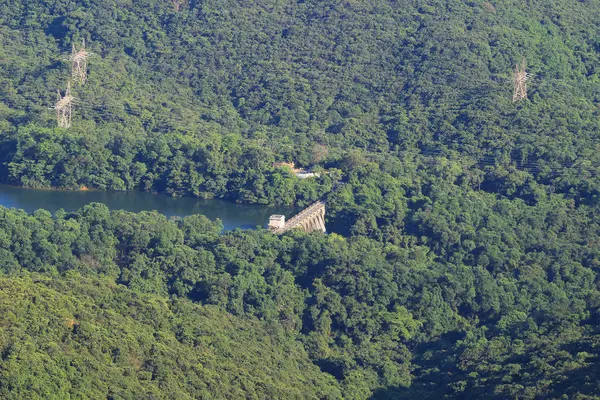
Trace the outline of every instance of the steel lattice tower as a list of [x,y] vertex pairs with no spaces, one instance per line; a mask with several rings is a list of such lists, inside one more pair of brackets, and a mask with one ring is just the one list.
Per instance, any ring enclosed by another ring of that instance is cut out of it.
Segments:
[[81,49],[77,51],[74,43],[72,49],[72,54],[69,60],[71,62],[72,70],[72,81],[83,85],[87,79],[87,59],[93,54],[85,50],[85,40],[83,40]]
[[526,63],[524,58],[520,64],[516,65],[513,77],[513,85],[514,89],[513,94],[513,102],[520,101],[527,98],[527,85],[526,83],[529,77],[526,71]]
[[71,127],[72,111],[72,105],[74,98],[71,94],[71,86],[69,81],[66,89],[65,96],[61,96],[60,90],[58,91],[57,96],[57,102],[55,106],[57,120],[58,126],[65,129]]

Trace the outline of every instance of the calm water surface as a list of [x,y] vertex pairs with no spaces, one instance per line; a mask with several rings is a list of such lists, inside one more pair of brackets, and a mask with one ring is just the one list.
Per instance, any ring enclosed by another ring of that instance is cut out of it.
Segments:
[[106,204],[110,209],[135,212],[155,210],[168,216],[185,216],[195,214],[202,214],[213,220],[218,218],[222,221],[225,230],[231,230],[236,228],[251,229],[266,225],[271,214],[284,214],[289,218],[294,212],[294,208],[284,207],[271,207],[256,205],[241,205],[222,200],[206,200],[182,197],[176,198],[160,194],[152,194],[134,191],[70,191],[33,189],[17,187],[0,184],[0,205],[10,208],[20,208],[30,213],[41,208],[53,213],[61,208],[68,212],[77,210],[90,203],[95,202]]

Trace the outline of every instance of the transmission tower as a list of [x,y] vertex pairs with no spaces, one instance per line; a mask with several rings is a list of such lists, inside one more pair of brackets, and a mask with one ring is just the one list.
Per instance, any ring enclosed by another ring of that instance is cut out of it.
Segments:
[[526,83],[529,77],[526,71],[526,63],[524,58],[519,66],[519,64],[516,65],[513,77],[513,84],[514,88],[513,95],[513,102],[517,102],[527,98],[527,87]]
[[72,80],[77,83],[84,84],[87,78],[87,59],[93,54],[85,50],[85,38],[82,41],[82,46],[80,50],[76,50],[75,44],[73,44],[72,49],[72,54],[69,60],[72,66]]
[[171,0],[172,3],[176,11],[180,11],[181,6],[184,4],[184,0]]
[[69,81],[64,97],[61,96],[60,90],[58,90],[57,97],[57,102],[55,106],[57,121],[59,127],[64,128],[68,128],[71,126],[72,110],[72,105],[74,98],[71,94],[71,85]]

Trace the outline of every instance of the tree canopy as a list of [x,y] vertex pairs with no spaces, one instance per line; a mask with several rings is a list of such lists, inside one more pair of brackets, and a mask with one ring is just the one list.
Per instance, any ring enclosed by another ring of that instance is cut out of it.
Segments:
[[[0,207],[0,395],[7,398],[343,398],[347,399],[450,398],[590,399],[600,394],[600,89],[600,3],[596,1],[441,1],[233,0],[173,2],[165,0],[117,1],[0,1],[0,181],[21,186],[134,190],[271,205],[303,205],[326,199],[328,235],[289,232],[278,237],[264,230],[222,232],[219,224],[199,215],[174,220],[154,212],[131,214],[94,203],[74,212],[26,212]],[[57,128],[52,110],[57,90],[64,90],[71,71],[65,58],[84,38],[91,53],[87,83],[74,86],[74,117],[71,129]],[[527,100],[512,102],[511,73],[524,59],[529,76]],[[302,179],[274,163],[289,160],[320,173],[318,178]]]

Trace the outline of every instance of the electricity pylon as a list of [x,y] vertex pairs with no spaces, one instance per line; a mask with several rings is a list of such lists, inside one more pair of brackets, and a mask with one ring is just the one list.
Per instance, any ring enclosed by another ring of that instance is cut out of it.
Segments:
[[185,0],[171,0],[172,3],[176,11],[180,11],[180,7],[183,5],[184,1]]
[[71,85],[69,81],[64,97],[61,96],[60,90],[58,90],[57,97],[57,102],[55,106],[57,120],[58,126],[65,129],[71,127],[72,109],[72,105],[74,98],[71,94]]
[[519,66],[519,64],[516,65],[513,77],[513,84],[514,88],[513,95],[513,102],[517,102],[527,98],[527,87],[526,83],[529,77],[526,71],[526,63],[524,58]]
[[87,59],[93,54],[85,50],[85,41],[83,38],[81,49],[77,51],[74,43],[72,49],[72,54],[69,60],[72,66],[72,80],[83,85],[86,81],[87,77]]

